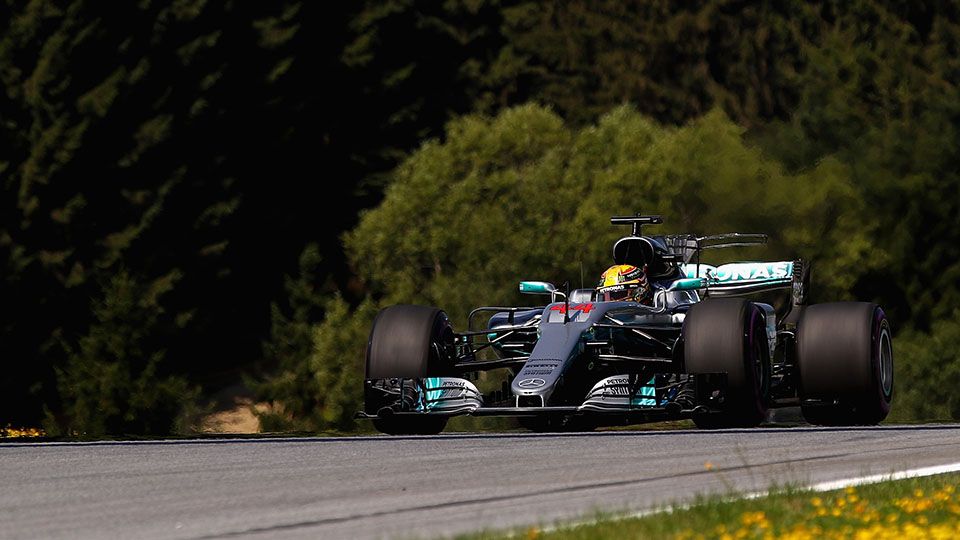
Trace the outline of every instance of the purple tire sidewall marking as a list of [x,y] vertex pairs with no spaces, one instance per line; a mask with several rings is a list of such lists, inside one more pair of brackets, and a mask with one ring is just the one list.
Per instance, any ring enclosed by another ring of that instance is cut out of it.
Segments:
[[[877,307],[874,312],[873,331],[871,349],[872,360],[876,366],[874,373],[877,379],[877,383],[879,394],[884,403],[888,404],[892,401],[893,385],[893,372],[891,366],[890,381],[890,391],[888,392],[884,389],[883,380],[883,375],[884,367],[881,362],[883,351],[881,350],[884,326],[883,323],[886,319],[885,314],[881,308]],[[892,341],[890,334],[889,322],[887,322],[886,329],[887,339]],[[890,343],[891,349],[890,360],[891,364],[893,363],[892,351],[892,343]]]

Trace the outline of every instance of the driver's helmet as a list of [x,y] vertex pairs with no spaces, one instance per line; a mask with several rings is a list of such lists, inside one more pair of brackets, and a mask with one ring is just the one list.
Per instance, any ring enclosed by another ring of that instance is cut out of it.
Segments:
[[602,275],[597,288],[597,300],[602,301],[632,301],[647,303],[650,297],[650,286],[645,269],[630,265],[614,265],[607,269]]

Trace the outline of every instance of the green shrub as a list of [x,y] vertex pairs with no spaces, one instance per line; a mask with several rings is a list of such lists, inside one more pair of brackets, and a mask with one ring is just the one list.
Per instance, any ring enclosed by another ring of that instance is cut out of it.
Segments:
[[165,373],[165,351],[155,343],[157,321],[161,311],[157,299],[171,288],[175,275],[144,284],[125,271],[120,271],[105,284],[102,297],[93,304],[94,321],[87,334],[80,338],[78,350],[67,346],[68,358],[65,367],[57,370],[57,382],[64,414],[56,416],[48,412],[45,428],[48,434],[87,437],[101,437],[105,435],[162,435],[186,430],[187,412],[199,392],[182,378]]

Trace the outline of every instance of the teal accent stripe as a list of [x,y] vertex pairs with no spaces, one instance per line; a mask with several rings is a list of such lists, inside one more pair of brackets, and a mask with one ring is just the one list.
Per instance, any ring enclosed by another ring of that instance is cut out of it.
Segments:
[[442,384],[442,378],[425,378],[424,384],[427,390],[426,395],[427,405],[427,409],[433,408],[437,402],[433,401],[439,398],[442,393],[442,389],[431,390],[431,388],[439,388]]
[[631,405],[642,406],[655,406],[657,405],[655,397],[656,395],[655,380],[655,375],[646,384],[639,388],[637,395],[631,399]]

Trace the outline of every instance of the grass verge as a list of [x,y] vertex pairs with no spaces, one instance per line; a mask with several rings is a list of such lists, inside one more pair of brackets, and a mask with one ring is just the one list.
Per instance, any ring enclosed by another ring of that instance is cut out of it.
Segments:
[[872,539],[960,539],[960,473],[885,482],[827,492],[788,489],[759,498],[731,500],[726,497],[701,497],[688,506],[636,518],[620,519],[609,517],[578,525],[559,526],[546,530],[535,528],[509,533],[483,533],[461,537],[472,540],[515,538],[562,540],[656,538],[684,540],[703,539],[778,539],[805,540],[841,538]]

